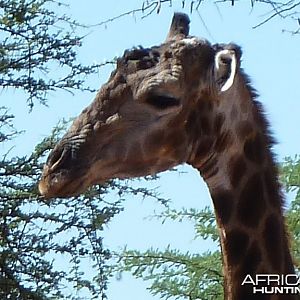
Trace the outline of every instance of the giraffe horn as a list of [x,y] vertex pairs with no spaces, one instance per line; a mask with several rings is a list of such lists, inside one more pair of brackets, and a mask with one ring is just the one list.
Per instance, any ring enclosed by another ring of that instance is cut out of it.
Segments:
[[189,25],[190,21],[188,15],[187,15],[183,13],[174,13],[174,14],[169,31],[167,38],[167,40],[173,39],[175,37],[180,34],[184,37],[188,36],[189,32]]

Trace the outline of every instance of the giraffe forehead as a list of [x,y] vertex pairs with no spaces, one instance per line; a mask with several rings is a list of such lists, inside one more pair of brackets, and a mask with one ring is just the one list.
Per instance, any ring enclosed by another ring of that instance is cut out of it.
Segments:
[[135,72],[139,70],[143,70],[151,68],[155,66],[159,61],[161,53],[161,51],[159,47],[146,48],[138,47],[140,48],[135,48],[128,50],[125,51],[123,56],[117,60],[117,67],[120,68],[124,69],[125,68],[127,73],[130,74]]
[[141,46],[134,48],[125,50],[123,56],[118,59],[117,64],[118,68],[125,68],[127,73],[130,74],[140,70],[144,70],[149,69],[155,66],[160,62],[168,61],[173,65],[175,59],[180,57],[186,55],[186,53],[191,53],[195,52],[197,55],[202,56],[201,55],[205,56],[209,53],[214,53],[215,51],[211,45],[207,40],[192,36],[179,40],[171,40],[167,41],[159,46],[154,46],[150,48],[144,48]]

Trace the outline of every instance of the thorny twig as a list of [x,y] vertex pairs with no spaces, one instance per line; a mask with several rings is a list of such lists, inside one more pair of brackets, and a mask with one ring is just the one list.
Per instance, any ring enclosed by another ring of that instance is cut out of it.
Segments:
[[[142,19],[147,17],[152,14],[156,12],[158,14],[160,13],[162,8],[165,4],[169,4],[170,7],[176,2],[180,2],[182,9],[189,7],[190,14],[194,11],[198,11],[205,0],[165,0],[146,0],[142,2],[141,7],[123,13],[108,19],[95,24],[91,25],[92,27],[97,26],[106,26],[110,23],[116,20],[126,16],[135,15],[140,13]],[[296,30],[292,31],[284,30],[295,34],[300,33],[300,10],[298,12],[296,7],[300,7],[300,1],[291,0],[287,1],[256,0],[250,0],[249,3],[251,8],[254,8],[254,6],[259,4],[263,4],[268,7],[271,7],[271,9],[267,14],[268,16],[252,28],[255,29],[265,24],[270,21],[275,17],[279,17],[283,19],[290,18],[295,21],[298,27]],[[235,0],[216,0],[211,2],[218,7],[222,3],[228,3],[232,6],[234,6],[239,2]]]

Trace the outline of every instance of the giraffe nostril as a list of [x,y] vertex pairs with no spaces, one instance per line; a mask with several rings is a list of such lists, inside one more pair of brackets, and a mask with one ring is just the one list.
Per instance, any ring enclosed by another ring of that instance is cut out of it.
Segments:
[[62,163],[66,161],[66,160],[69,156],[70,152],[70,149],[66,147],[65,147],[58,149],[54,149],[47,162],[47,164],[49,167],[50,171],[55,171],[58,167],[62,165]]

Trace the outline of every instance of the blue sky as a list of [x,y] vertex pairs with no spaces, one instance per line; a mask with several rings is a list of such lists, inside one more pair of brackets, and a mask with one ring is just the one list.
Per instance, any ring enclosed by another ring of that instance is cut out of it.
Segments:
[[[300,152],[299,126],[300,104],[299,74],[300,66],[300,37],[281,32],[294,26],[285,20],[276,19],[255,30],[251,27],[262,21],[268,8],[258,4],[252,12],[248,1],[237,2],[233,8],[227,3],[220,3],[218,10],[211,0],[200,6],[199,15],[196,11],[191,14],[191,34],[206,38],[213,43],[233,41],[243,47],[242,66],[252,79],[253,85],[258,91],[260,95],[259,99],[264,105],[275,136],[278,141],[275,151],[280,159]],[[159,204],[151,200],[142,200],[132,197],[126,201],[125,211],[119,215],[109,224],[105,233],[105,242],[108,247],[115,249],[123,248],[127,244],[129,248],[136,248],[144,250],[150,247],[163,248],[169,244],[184,251],[201,252],[207,249],[210,245],[194,239],[193,225],[186,223],[176,224],[169,222],[163,225],[153,220],[144,219],[160,208]],[[79,52],[79,57],[82,63],[100,62],[121,55],[125,49],[140,45],[147,47],[160,43],[165,39],[174,10],[189,13],[189,8],[181,9],[180,1],[173,1],[174,7],[163,6],[160,15],[154,14],[142,20],[140,14],[125,17],[101,27],[95,27],[90,30],[83,47]],[[25,134],[18,139],[13,151],[19,154],[29,153],[42,138],[48,135],[52,128],[60,119],[75,116],[94,99],[92,94],[78,92],[73,96],[63,92],[49,94],[49,108],[37,105],[31,114],[28,113],[23,94],[19,92],[1,92],[1,102],[10,107],[16,118],[15,126],[20,130],[26,130]],[[188,166],[183,166],[178,169],[186,173],[165,172],[154,185],[159,187],[159,191],[164,197],[172,199],[174,207],[190,207],[201,208],[206,205],[210,205],[210,198],[205,185],[197,172]],[[124,12],[141,6],[141,1],[108,1],[87,0],[83,1],[69,1],[70,7],[66,12],[82,23],[95,24]],[[109,292],[110,300],[152,299],[159,299],[150,295],[145,289],[147,285],[124,274],[122,281],[113,280]],[[92,86],[98,87],[105,82],[111,71],[111,67],[105,67],[89,81]]]

